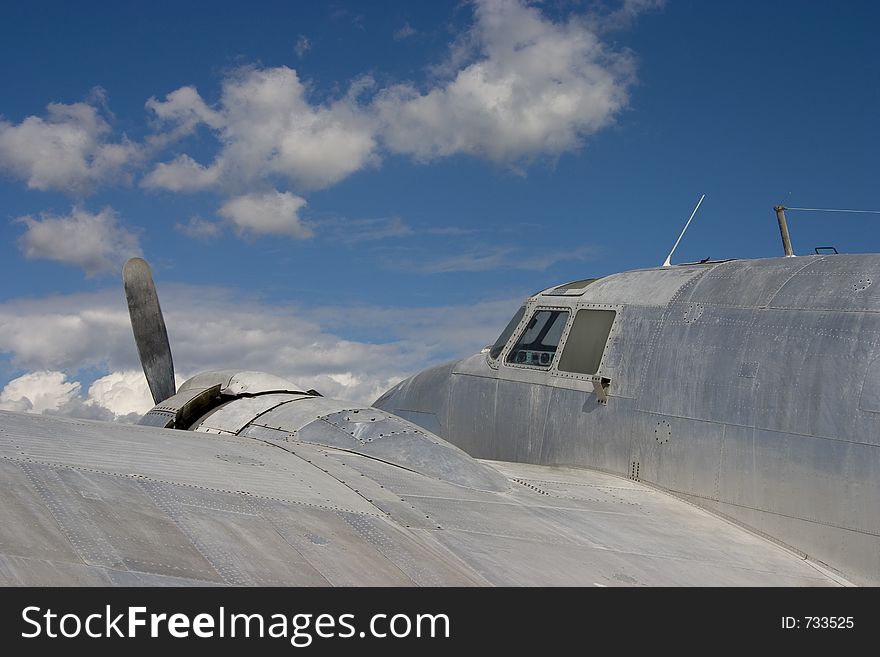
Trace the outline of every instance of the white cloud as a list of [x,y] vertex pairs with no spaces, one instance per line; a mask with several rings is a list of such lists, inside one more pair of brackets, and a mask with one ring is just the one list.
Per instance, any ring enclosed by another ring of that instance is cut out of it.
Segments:
[[250,194],[232,198],[224,203],[217,212],[242,233],[286,235],[298,239],[307,239],[313,235],[311,228],[298,217],[299,210],[306,205],[306,201],[288,192],[271,192]]
[[85,368],[114,370],[139,368],[123,293],[120,289],[100,294],[76,294],[39,299],[8,301],[0,304],[0,352],[12,353],[16,367],[28,370],[56,370],[75,371]]
[[211,165],[200,165],[188,156],[180,156],[170,163],[159,164],[143,181],[144,186],[179,191],[190,191],[224,184],[243,188],[273,177],[285,178],[302,189],[318,189],[334,184],[373,161],[376,143],[373,117],[358,103],[356,95],[363,89],[364,81],[356,81],[346,96],[325,104],[311,104],[307,98],[307,90],[293,69],[282,67],[262,69],[248,67],[238,69],[225,80],[218,110],[209,110],[197,92],[189,86],[183,95],[180,89],[168,95],[165,101],[150,100],[148,107],[175,131],[190,130],[200,121],[215,129],[221,145],[220,153]]
[[449,81],[422,92],[410,84],[396,85],[380,93],[376,102],[385,143],[390,150],[426,160],[461,153],[483,157],[496,162],[511,163],[541,155],[556,155],[582,147],[585,137],[609,125],[628,100],[627,90],[633,79],[633,64],[628,54],[613,51],[600,41],[597,30],[575,16],[557,24],[543,17],[539,9],[511,0],[483,0],[475,5],[475,24],[453,53],[456,62],[472,60],[456,72]]
[[662,8],[665,4],[665,0],[623,0],[620,6],[603,17],[601,23],[602,27],[609,30],[626,28],[632,23],[637,16],[648,11]]
[[[368,403],[402,378],[431,365],[474,352],[492,342],[517,307],[520,298],[455,306],[416,308],[394,308],[371,306],[328,307],[308,309],[287,304],[259,303],[227,290],[197,286],[165,285],[160,292],[177,373],[184,378],[208,369],[237,368],[270,372],[316,389],[326,396]],[[82,403],[66,409],[80,413],[96,413],[99,408],[120,417],[129,411],[138,412],[150,401],[143,383],[122,291],[114,289],[98,293],[76,294],[38,299],[21,299],[0,303],[0,352],[8,354],[14,367],[31,372],[105,372],[109,374],[91,386],[86,397],[79,388],[71,396]],[[52,379],[55,398],[62,398],[64,380]],[[59,412],[65,409],[63,398],[60,404],[52,404]],[[12,405],[15,395],[1,400]],[[91,399],[89,408],[80,407]]]
[[[328,187],[361,170],[379,163],[382,152],[405,154],[424,161],[463,153],[514,167],[540,156],[554,157],[581,148],[589,136],[612,123],[628,101],[628,90],[634,80],[632,56],[603,42],[606,31],[627,25],[635,15],[663,5],[663,0],[623,0],[616,10],[595,10],[555,21],[522,0],[474,0],[474,24],[452,44],[447,62],[433,70],[443,74],[426,87],[407,82],[378,89],[368,76],[354,80],[346,93],[321,100],[291,67],[241,67],[226,75],[218,103],[208,103],[194,86],[186,85],[145,103],[158,131],[138,144],[123,136],[113,141],[102,91],[96,88],[89,102],[48,104],[45,116],[29,116],[16,124],[0,118],[0,169],[23,181],[31,188],[85,195],[99,185],[129,179],[131,171],[164,148],[205,125],[217,139],[218,149],[209,161],[199,161],[184,152],[156,164],[140,181],[145,188],[184,192],[215,189],[239,196],[287,183],[299,193]],[[308,37],[299,35],[294,49],[300,58],[312,47]],[[407,38],[416,32],[405,22],[394,38]]]
[[41,214],[39,219],[29,216],[19,217],[16,221],[25,225],[26,231],[19,239],[19,247],[27,258],[51,260],[81,267],[91,276],[104,271],[117,270],[128,257],[141,254],[137,235],[120,225],[115,211],[107,206],[95,215],[81,208],[74,207],[69,215],[58,216],[47,213]]
[[221,178],[223,168],[220,160],[209,167],[200,164],[184,153],[168,163],[159,163],[142,179],[141,184],[144,188],[161,189],[176,192],[192,192],[207,189],[218,184]]
[[[47,117],[29,116],[16,125],[0,118],[0,169],[25,182],[30,189],[60,191],[78,195],[88,194],[96,185],[126,178],[126,169],[143,157],[143,148],[123,137],[121,141],[113,143],[107,140],[112,128],[94,105],[86,103],[52,103],[47,106]],[[100,93],[95,94],[101,100]]]
[[[141,371],[127,371],[113,372],[94,381],[84,395],[80,381],[69,380],[66,373],[59,371],[39,371],[25,374],[8,382],[0,393],[0,410],[61,415],[110,421],[134,422],[154,406],[144,375]],[[178,385],[183,382],[178,376]]]
[[79,395],[81,385],[77,382],[67,381],[64,372],[39,371],[26,374],[10,381],[0,392],[0,410],[13,410],[40,413],[57,410],[68,404]]
[[195,129],[199,124],[203,123],[215,128],[221,127],[223,122],[222,116],[208,107],[199,94],[198,90],[192,86],[186,86],[169,93],[164,101],[160,101],[152,96],[146,103],[146,107],[154,113],[161,121],[175,124],[182,135]]
[[[157,165],[142,181],[143,186],[184,192],[218,187],[242,193],[284,179],[300,191],[325,188],[380,160],[381,149],[426,160],[464,153],[511,166],[541,156],[554,156],[581,148],[587,137],[611,124],[628,102],[628,90],[634,79],[634,63],[628,52],[615,50],[602,41],[603,21],[576,15],[558,23],[544,16],[539,8],[513,0],[479,0],[474,3],[474,25],[454,43],[447,65],[436,69],[446,76],[424,90],[411,83],[396,84],[374,92],[371,101],[361,100],[375,85],[368,77],[355,80],[344,97],[315,103],[295,70],[286,67],[237,69],[224,80],[220,101],[215,108],[209,107],[193,87],[184,87],[169,94],[163,102],[152,98],[147,105],[174,135],[190,132],[200,123],[213,129],[221,147],[211,163],[199,163],[187,154]],[[629,0],[614,16],[630,16],[655,3],[648,0]],[[404,37],[413,33],[408,24],[397,35]]]
[[[91,403],[107,409],[118,417],[124,416],[134,413],[141,416],[151,409],[154,405],[147,381],[142,371],[138,370],[128,370],[111,373],[96,380],[90,386],[88,392],[88,399]],[[182,379],[178,375],[177,380],[178,386],[182,383]]]
[[183,234],[194,239],[205,241],[221,236],[222,231],[222,227],[221,223],[214,221],[206,220],[196,214],[195,216],[190,217],[186,224],[180,223],[175,224],[175,229]]

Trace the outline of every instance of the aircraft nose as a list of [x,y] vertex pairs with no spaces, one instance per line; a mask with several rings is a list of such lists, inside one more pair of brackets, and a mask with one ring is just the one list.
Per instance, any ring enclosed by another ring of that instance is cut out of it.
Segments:
[[400,382],[377,399],[372,406],[395,414],[441,437],[446,438],[446,421],[447,411],[446,406],[454,363],[448,363],[424,371]]

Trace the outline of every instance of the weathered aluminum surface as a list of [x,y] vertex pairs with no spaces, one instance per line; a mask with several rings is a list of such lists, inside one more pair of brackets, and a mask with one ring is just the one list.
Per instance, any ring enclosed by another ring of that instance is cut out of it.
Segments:
[[880,413],[880,357],[876,357],[869,365],[859,398],[859,410],[874,413]]
[[296,432],[296,440],[351,451],[414,471],[426,476],[481,490],[500,491],[507,489],[507,481],[491,469],[479,463],[458,448],[392,414],[369,408],[346,408],[339,411],[321,416]]
[[[683,284],[700,275],[707,266],[689,267],[678,267],[637,270],[610,275],[599,279],[587,286],[582,297],[596,303],[625,304],[635,304],[647,306],[662,306],[669,302]],[[552,293],[555,287],[535,296],[540,297],[548,296],[552,299],[542,298],[541,303],[551,303],[555,297]]]
[[[517,464],[481,463],[507,482],[504,491],[480,490],[402,468],[370,456],[297,440],[293,429],[261,427],[273,440],[166,430],[0,412],[0,584],[60,585],[184,585],[188,584],[299,585],[672,584],[823,585],[841,583],[788,551],[697,508],[640,484],[597,472]],[[285,404],[292,407],[314,405],[312,422],[327,425],[317,418],[328,400],[313,398]]]
[[281,377],[263,372],[249,371],[241,371],[234,374],[230,379],[228,384],[221,390],[221,394],[234,396],[245,395],[252,395],[270,392],[294,392],[303,391],[302,387]]
[[193,420],[204,413],[219,402],[220,385],[216,384],[209,387],[200,388],[192,387],[180,391],[158,404],[140,419],[139,424],[146,426],[152,426],[162,428],[188,428]]
[[269,393],[256,396],[236,398],[211,411],[193,424],[191,430],[209,433],[216,433],[237,434],[251,422],[270,410],[288,402],[309,398],[309,395],[289,393]]
[[[524,322],[536,307],[581,308],[605,304],[620,308],[598,374],[610,377],[607,406],[599,405],[591,388],[556,371],[508,366],[502,357],[490,363],[484,353],[425,371],[401,383],[373,405],[437,427],[442,436],[476,457],[521,462],[589,467],[648,482],[772,537],[861,584],[880,584],[880,361],[880,255],[864,254],[745,260],[629,272],[589,284],[580,298],[532,296]],[[519,337],[515,331],[506,349]]]
[[182,384],[178,393],[195,388],[205,388],[220,384],[220,393],[226,396],[255,395],[271,392],[281,392],[302,393],[306,390],[297,384],[281,377],[263,372],[232,370],[217,370],[200,373],[192,377]]

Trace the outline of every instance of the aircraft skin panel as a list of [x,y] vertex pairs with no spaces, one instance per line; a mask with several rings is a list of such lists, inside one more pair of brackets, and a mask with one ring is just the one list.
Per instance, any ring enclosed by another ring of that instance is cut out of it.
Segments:
[[678,291],[674,300],[681,303],[706,303],[718,306],[727,306],[741,308],[766,307],[775,294],[797,273],[814,267],[824,256],[810,257],[774,258],[747,260],[735,260],[708,266],[703,276],[691,280]]
[[783,286],[778,291],[769,302],[769,307],[855,312],[860,311],[880,313],[880,269],[875,261],[863,257],[853,256],[828,256],[817,259],[812,266],[802,269]]
[[191,426],[190,430],[208,433],[218,433],[237,434],[255,418],[283,404],[300,399],[308,398],[308,396],[291,393],[276,393],[272,394],[263,394],[253,397],[243,397],[237,398],[214,409],[198,420]]
[[[678,266],[667,270],[644,270],[606,277],[585,287],[582,295],[569,297],[540,293],[526,300],[525,323],[537,308],[567,309],[571,314],[603,304],[618,310],[597,374],[609,379],[606,403],[600,403],[590,383],[557,370],[557,362],[546,368],[507,364],[505,359],[524,328],[519,326],[494,362],[486,352],[415,375],[381,397],[374,405],[389,411],[404,409],[414,418],[440,416],[442,436],[479,458],[592,468],[647,482],[725,515],[842,572],[857,584],[880,584],[880,529],[876,510],[880,494],[880,256],[875,253],[746,260]],[[645,290],[661,291],[650,304],[645,299]],[[568,348],[564,331],[556,353]],[[656,276],[656,288],[642,285]]]
[[[845,583],[784,549],[711,514],[643,484],[594,471],[472,460],[474,472],[486,471],[504,486],[485,487],[457,484],[413,468],[393,465],[375,454],[297,440],[298,427],[266,428],[259,438],[166,430],[0,412],[0,583],[11,585],[538,585],[832,585]],[[432,449],[450,449],[438,436],[431,437]],[[316,417],[327,410],[327,400],[316,403]]]
[[[261,442],[244,440],[238,437],[204,434],[202,439],[192,433],[135,426],[123,426],[78,420],[14,414],[0,411],[1,436],[7,440],[0,444],[0,456],[20,461],[51,464],[58,467],[77,467],[100,473],[118,474],[135,478],[143,476],[153,480],[232,493],[244,491],[252,495],[274,499],[295,500],[299,503],[369,513],[376,511],[358,495],[343,485],[330,486],[323,475],[312,468],[301,467],[291,474],[289,464],[275,462],[274,457],[276,448]],[[26,434],[14,429],[25,425]]]
[[[713,265],[702,265],[690,267],[684,266],[673,268],[638,270],[613,274],[597,280],[586,287],[582,300],[588,300],[592,303],[621,304],[621,303],[646,306],[664,306],[677,295],[682,286],[697,280],[710,269]],[[542,301],[553,304],[553,297],[544,297]]]

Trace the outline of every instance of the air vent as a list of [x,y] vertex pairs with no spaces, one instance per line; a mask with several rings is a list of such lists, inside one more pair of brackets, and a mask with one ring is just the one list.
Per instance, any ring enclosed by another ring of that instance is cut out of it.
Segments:
[[631,466],[630,479],[634,481],[640,481],[640,463],[636,461],[632,461]]

